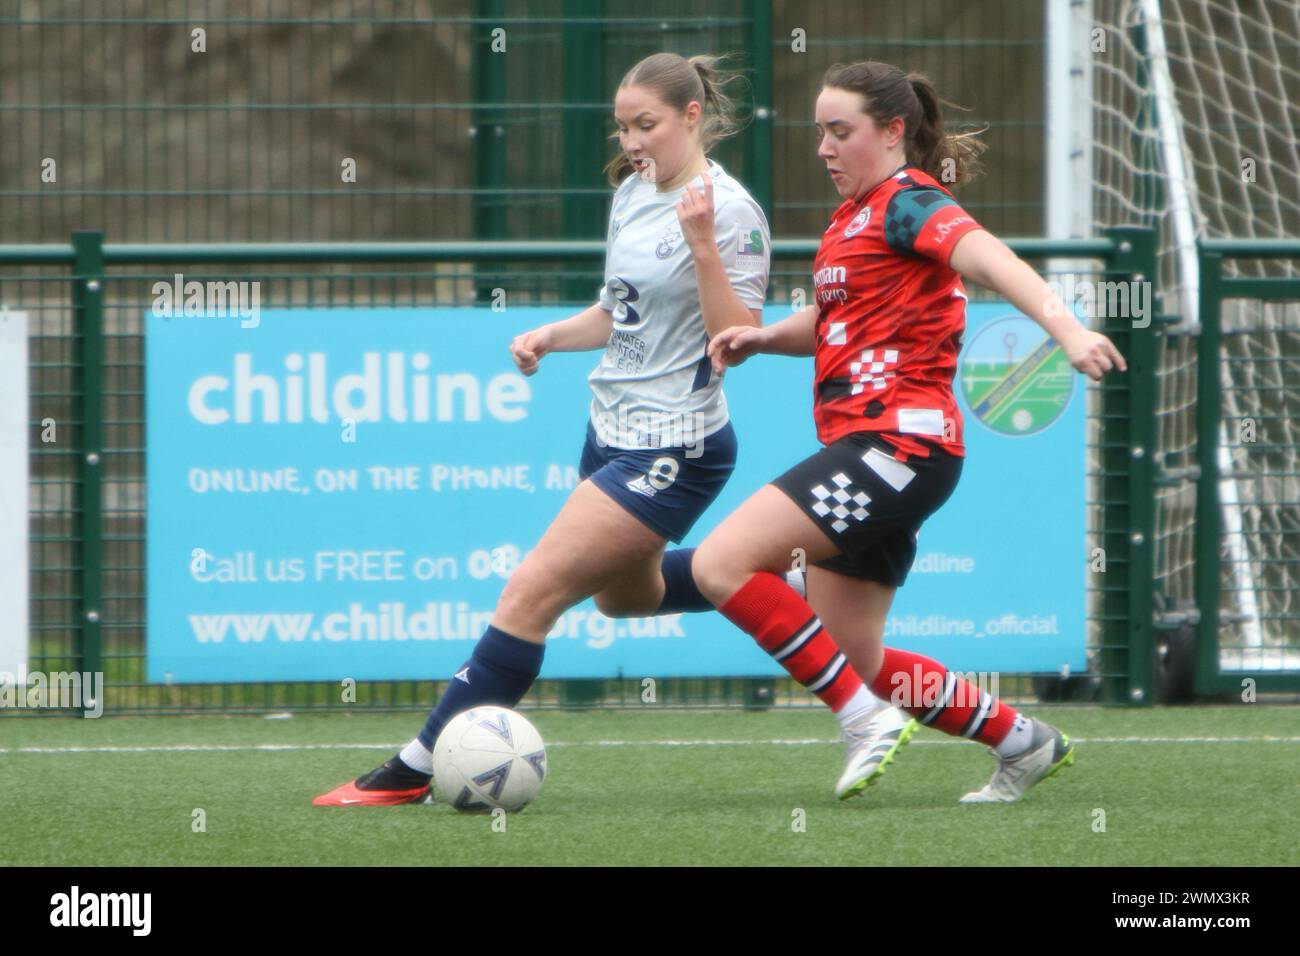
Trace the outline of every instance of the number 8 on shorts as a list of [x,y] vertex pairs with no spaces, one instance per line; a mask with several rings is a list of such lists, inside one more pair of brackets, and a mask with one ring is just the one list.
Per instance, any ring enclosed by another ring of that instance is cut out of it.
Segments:
[[652,487],[660,491],[668,489],[676,480],[680,466],[676,459],[670,456],[662,456],[654,461],[647,472],[647,478]]

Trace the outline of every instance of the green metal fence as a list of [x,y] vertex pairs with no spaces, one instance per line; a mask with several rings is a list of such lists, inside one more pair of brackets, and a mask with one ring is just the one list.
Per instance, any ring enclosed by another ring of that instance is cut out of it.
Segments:
[[[30,314],[32,471],[31,500],[31,671],[104,671],[107,713],[262,712],[285,709],[424,708],[439,688],[434,682],[373,682],[357,686],[355,701],[344,699],[337,684],[150,685],[145,682],[145,443],[143,322],[154,281],[171,281],[176,271],[198,281],[259,280],[263,307],[366,305],[421,306],[472,304],[483,284],[506,289],[511,304],[554,304],[577,279],[585,290],[599,285],[604,243],[483,243],[195,245],[104,244],[99,233],[78,233],[70,245],[0,246],[0,302]],[[1155,351],[1153,332],[1116,317],[1105,328],[1130,360],[1130,372],[1089,389],[1089,554],[1079,556],[1083,571],[1098,546],[1107,553],[1106,570],[1089,576],[1088,635],[1092,665],[1084,687],[1111,701],[1152,702],[1151,557],[1153,490],[1150,460],[1132,450],[1150,441],[1153,413],[1149,395]],[[1019,240],[1011,243],[1021,255],[1041,263],[1059,257],[1091,262],[1086,278],[1126,281],[1151,275],[1153,236],[1144,230],[1116,230],[1103,239],[1076,241]],[[790,682],[720,679],[660,681],[657,705],[816,706],[815,700]],[[533,706],[640,705],[641,686],[635,682],[541,682],[527,702]],[[787,302],[809,283],[815,239],[774,243],[775,267],[769,302]],[[1038,677],[1008,675],[1001,688],[1011,697],[1059,694]]]
[[[1205,240],[1198,249],[1200,318],[1197,436],[1198,461],[1196,606],[1200,611],[1194,685],[1198,692],[1243,694],[1248,685],[1255,691],[1300,691],[1300,268],[1300,240]],[[1280,276],[1237,276],[1234,260],[1283,260]]]
[[636,61],[654,52],[731,53],[750,81],[747,129],[718,148],[718,160],[741,177],[768,213],[775,236],[817,235],[833,195],[815,151],[811,112],[823,72],[834,62],[876,58],[928,73],[941,91],[973,112],[949,114],[949,122],[983,128],[995,163],[963,192],[963,204],[996,234],[1035,235],[1043,233],[1043,1],[1019,0],[977,6],[964,0],[933,0],[924,4],[807,4],[791,0],[718,0],[705,11],[689,0],[648,0],[629,6],[602,0],[413,0],[323,4],[317,0],[201,4],[187,0],[124,0],[105,5],[23,3],[0,8],[0,232],[5,242],[61,242],[73,229],[106,228],[118,242],[598,239],[605,233],[603,165],[612,154],[612,101],[618,81]]

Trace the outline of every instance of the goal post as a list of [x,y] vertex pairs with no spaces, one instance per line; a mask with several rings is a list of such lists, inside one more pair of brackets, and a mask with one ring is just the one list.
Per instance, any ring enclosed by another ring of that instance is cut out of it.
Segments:
[[[1089,128],[1091,225],[1094,231],[1117,225],[1150,225],[1158,230],[1158,313],[1172,320],[1158,336],[1157,454],[1158,458],[1156,589],[1175,604],[1189,603],[1200,590],[1199,611],[1212,617],[1201,633],[1216,635],[1221,667],[1292,670],[1300,647],[1300,620],[1293,605],[1300,590],[1300,532],[1288,518],[1300,505],[1300,303],[1277,298],[1224,297],[1216,322],[1214,355],[1197,346],[1202,329],[1200,248],[1206,241],[1295,239],[1300,225],[1300,6],[1288,0],[1048,0],[1048,23],[1068,21],[1073,31],[1072,50],[1088,48],[1089,96],[1085,118],[1047,119],[1051,131],[1068,121]],[[1199,472],[1217,477],[1219,600],[1210,602],[1197,578],[1196,513]],[[1293,257],[1253,255],[1222,259],[1223,278],[1283,279],[1300,276],[1300,260]],[[1197,399],[1213,383],[1221,403],[1214,450],[1207,449]],[[1049,197],[1049,223],[1062,219],[1078,197],[1069,190]],[[1259,422],[1258,435],[1244,442],[1232,423]],[[1048,95],[1049,110],[1078,109],[1076,100]]]

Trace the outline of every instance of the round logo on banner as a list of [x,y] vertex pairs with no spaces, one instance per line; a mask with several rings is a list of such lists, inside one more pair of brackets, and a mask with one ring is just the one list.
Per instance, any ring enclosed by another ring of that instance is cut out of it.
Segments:
[[971,413],[992,431],[1011,436],[1023,436],[1042,431],[1058,419],[1069,403],[1073,391],[1075,373],[1063,349],[1033,321],[1020,314],[991,321],[974,334],[963,351],[959,367],[960,391]]

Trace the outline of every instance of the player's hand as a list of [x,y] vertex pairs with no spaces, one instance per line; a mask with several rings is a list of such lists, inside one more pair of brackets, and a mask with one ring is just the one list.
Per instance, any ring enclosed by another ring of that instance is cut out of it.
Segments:
[[698,189],[692,184],[687,185],[681,198],[677,203],[676,210],[684,238],[691,249],[704,248],[716,248],[712,177],[711,172],[707,170],[703,176],[703,190]]
[[1127,371],[1127,365],[1122,355],[1108,338],[1100,333],[1081,327],[1062,344],[1073,367],[1096,381],[1100,381],[1108,371],[1116,367],[1121,371]]
[[512,358],[522,374],[528,377],[537,371],[541,358],[551,350],[552,346],[549,329],[544,326],[516,336],[509,347]]
[[766,343],[766,329],[742,325],[728,327],[712,338],[708,347],[708,354],[715,374],[721,374],[726,367],[740,365],[749,357],[762,351]]

